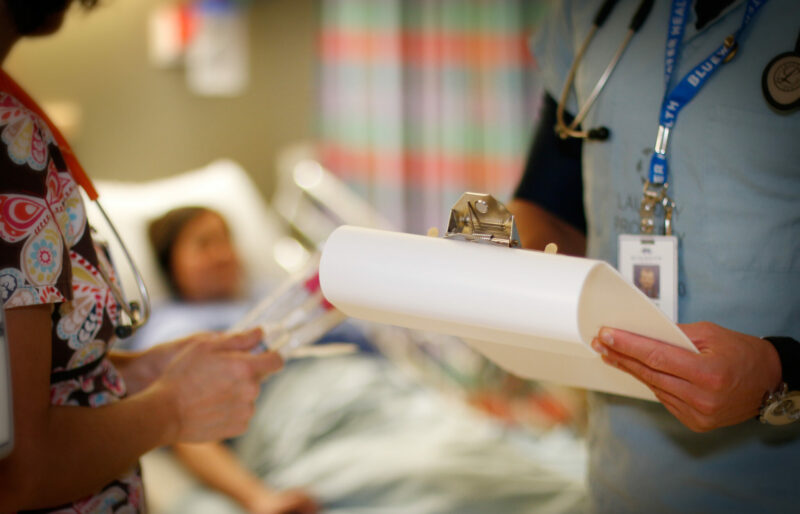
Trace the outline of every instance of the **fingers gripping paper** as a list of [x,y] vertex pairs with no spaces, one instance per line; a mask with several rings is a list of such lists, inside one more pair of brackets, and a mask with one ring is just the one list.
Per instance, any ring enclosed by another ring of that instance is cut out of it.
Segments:
[[657,339],[696,352],[687,337],[643,294],[624,280],[612,267],[601,261],[460,241],[345,226],[335,230],[325,245],[320,266],[320,281],[325,297],[341,311],[352,317],[462,337],[473,347],[510,372],[526,378],[545,380],[596,390],[653,400],[651,391],[630,376],[603,363],[588,345],[602,326],[615,327]]

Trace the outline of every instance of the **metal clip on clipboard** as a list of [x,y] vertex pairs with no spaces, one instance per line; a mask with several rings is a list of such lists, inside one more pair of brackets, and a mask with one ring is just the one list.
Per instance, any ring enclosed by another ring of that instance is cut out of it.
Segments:
[[463,194],[451,209],[447,230],[445,238],[462,240],[514,248],[522,248],[514,217],[503,204],[498,201],[491,195],[468,192]]

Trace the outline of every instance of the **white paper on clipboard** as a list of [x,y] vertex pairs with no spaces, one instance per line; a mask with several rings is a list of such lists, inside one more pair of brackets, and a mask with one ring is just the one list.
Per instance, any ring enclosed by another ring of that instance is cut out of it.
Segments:
[[655,401],[650,390],[628,375],[603,363],[588,345],[602,326],[614,327],[643,335],[696,352],[691,342],[646,296],[629,283],[612,267],[601,261],[461,241],[345,226],[335,230],[325,245],[320,266],[320,280],[324,296],[343,313],[356,318],[461,337],[477,350],[508,371],[525,378],[542,380]]

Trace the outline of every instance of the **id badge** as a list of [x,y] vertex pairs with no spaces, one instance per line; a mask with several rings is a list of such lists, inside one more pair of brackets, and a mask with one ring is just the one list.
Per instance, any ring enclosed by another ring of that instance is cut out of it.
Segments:
[[618,247],[618,268],[623,277],[635,286],[654,302],[673,322],[677,322],[678,312],[678,237],[672,236],[635,235],[624,234],[619,236]]

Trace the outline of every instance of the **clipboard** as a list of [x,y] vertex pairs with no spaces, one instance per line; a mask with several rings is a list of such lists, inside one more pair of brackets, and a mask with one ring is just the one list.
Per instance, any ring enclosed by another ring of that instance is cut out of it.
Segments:
[[651,390],[629,375],[602,362],[589,345],[601,327],[608,326],[640,334],[697,353],[687,336],[639,290],[625,280],[614,268],[602,261],[521,249],[512,214],[489,195],[466,193],[452,209],[445,237],[423,236],[348,226],[335,229],[324,246],[320,266],[320,283],[326,299],[349,317],[462,337],[469,345],[506,370],[521,377],[655,401]]

